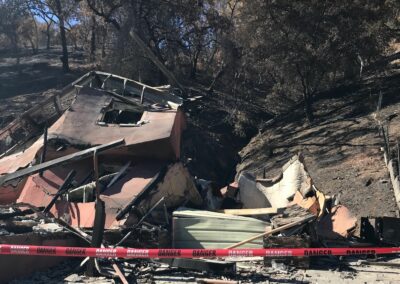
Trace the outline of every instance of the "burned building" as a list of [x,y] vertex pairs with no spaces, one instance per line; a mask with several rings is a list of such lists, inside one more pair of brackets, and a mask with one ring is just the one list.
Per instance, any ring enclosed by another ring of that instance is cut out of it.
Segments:
[[[152,207],[162,199],[165,210],[175,208],[184,203],[201,205],[202,199],[190,174],[180,161],[181,135],[185,127],[185,117],[180,109],[183,99],[173,94],[167,87],[155,88],[129,79],[102,72],[90,72],[68,86],[58,93],[27,112],[0,132],[1,139],[15,142],[0,160],[0,203],[4,207],[13,204],[26,204],[43,211],[73,227],[82,229],[95,227],[96,199],[101,199],[104,203],[105,218],[104,223],[104,230],[119,230],[133,225]],[[40,125],[50,125],[41,136]]]

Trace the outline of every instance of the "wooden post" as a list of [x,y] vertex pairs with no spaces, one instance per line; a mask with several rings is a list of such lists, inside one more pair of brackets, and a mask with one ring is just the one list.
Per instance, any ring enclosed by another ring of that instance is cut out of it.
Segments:
[[143,86],[141,94],[140,102],[142,105],[144,100],[144,96],[145,88],[147,87]]
[[[44,129],[44,138],[43,147],[41,155],[41,158],[40,162],[41,164],[45,162],[47,149],[47,141],[48,131],[47,124]],[[45,171],[40,171],[39,173],[40,177],[43,177],[43,172]]]
[[126,91],[126,89],[127,79],[124,79],[123,82],[123,89],[122,96],[124,96]]
[[[97,150],[95,149],[93,153],[94,170],[95,176],[96,191],[95,212],[95,218],[94,222],[92,238],[91,243],[91,247],[100,247],[103,241],[104,228],[105,224],[105,203],[101,200],[100,195],[99,180],[98,182],[99,177],[98,164]],[[86,273],[87,276],[96,276],[95,258],[90,258],[87,264],[87,268]]]
[[62,113],[62,106],[60,100],[60,98],[58,94],[57,93],[54,97],[54,104],[56,111],[59,114],[57,115],[61,115]]
[[102,90],[104,88],[107,80],[111,77],[112,77],[112,74],[109,74],[104,80],[102,83],[101,88]]
[[99,178],[98,161],[98,158],[97,151],[96,148],[93,153],[94,170],[95,186],[95,192],[96,199],[97,201],[100,197],[100,195],[99,180],[98,182]]
[[397,141],[397,159],[398,171],[397,176],[400,177],[400,144],[398,138]]

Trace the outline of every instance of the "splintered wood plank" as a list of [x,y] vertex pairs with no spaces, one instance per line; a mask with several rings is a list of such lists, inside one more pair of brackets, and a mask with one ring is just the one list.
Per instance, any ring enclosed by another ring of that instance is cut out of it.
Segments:
[[248,239],[242,241],[233,245],[226,247],[226,249],[230,249],[238,247],[251,242],[257,239],[274,234],[293,227],[300,225],[309,221],[316,218],[315,217],[312,213],[310,215],[300,218],[293,222],[274,229],[270,231],[256,235]]
[[256,215],[260,215],[277,214],[279,210],[278,208],[271,207],[269,208],[264,208],[244,209],[228,209],[218,211],[221,213],[232,215],[247,216]]
[[285,208],[283,212],[271,218],[271,224],[272,222],[274,228],[284,226],[288,224],[293,223],[314,217],[316,216],[305,209],[297,205],[294,205],[289,207]]

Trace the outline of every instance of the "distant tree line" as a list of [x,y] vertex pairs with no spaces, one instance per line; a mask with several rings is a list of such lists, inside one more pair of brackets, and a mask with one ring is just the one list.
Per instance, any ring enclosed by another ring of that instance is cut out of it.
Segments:
[[89,61],[100,63],[103,69],[154,84],[165,83],[170,79],[157,64],[162,64],[183,85],[195,82],[203,86],[209,92],[217,91],[236,96],[240,100],[264,99],[265,104],[271,104],[271,110],[280,105],[285,108],[302,103],[306,118],[312,122],[314,118],[313,103],[319,93],[333,86],[341,79],[358,80],[362,75],[364,66],[374,62],[389,52],[390,46],[400,33],[400,2],[393,0],[356,0],[352,1],[296,0],[106,0],[0,0],[0,44],[4,47],[8,46],[16,52],[23,46],[29,47],[35,53],[40,45],[49,49],[52,44],[61,45],[63,50],[62,62],[64,71],[69,72],[68,55],[70,46],[83,49]]

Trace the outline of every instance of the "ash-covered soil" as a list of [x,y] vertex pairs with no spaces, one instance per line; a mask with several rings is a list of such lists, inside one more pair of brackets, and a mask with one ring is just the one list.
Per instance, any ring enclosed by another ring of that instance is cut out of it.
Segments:
[[33,54],[28,50],[24,50],[21,55],[20,64],[16,65],[16,59],[14,55],[4,52],[0,53],[0,128],[4,127],[14,119],[28,109],[34,106],[39,102],[45,99],[46,94],[50,94],[52,90],[59,89],[70,83],[90,70],[91,65],[87,64],[82,52],[76,51],[70,53],[70,64],[71,72],[67,73],[63,73],[60,58],[62,53],[60,48],[53,48],[49,51],[40,49],[37,54]]

